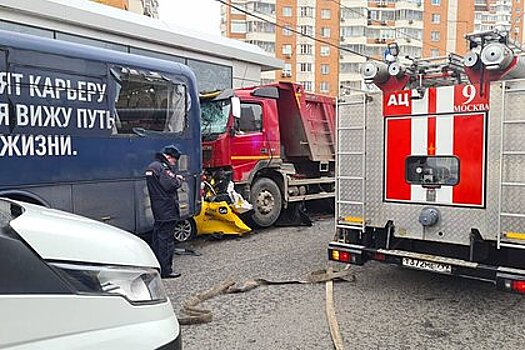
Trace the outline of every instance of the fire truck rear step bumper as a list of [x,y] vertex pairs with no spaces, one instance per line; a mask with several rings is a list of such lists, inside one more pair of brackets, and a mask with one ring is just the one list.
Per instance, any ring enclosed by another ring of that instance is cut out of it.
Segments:
[[362,265],[371,260],[394,265],[415,269],[445,274],[484,281],[491,282],[501,289],[525,293],[525,269],[519,269],[501,266],[486,265],[465,260],[401,250],[395,250],[368,248],[364,246],[337,242],[330,242],[328,249],[329,260],[349,264]]

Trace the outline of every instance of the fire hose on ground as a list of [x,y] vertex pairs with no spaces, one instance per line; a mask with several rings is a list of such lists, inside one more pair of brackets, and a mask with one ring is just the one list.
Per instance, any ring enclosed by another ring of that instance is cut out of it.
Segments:
[[190,297],[183,302],[179,319],[179,323],[183,325],[193,325],[197,324],[208,323],[213,320],[213,315],[211,310],[199,307],[202,302],[224,294],[232,294],[248,292],[261,286],[278,285],[305,284],[311,284],[326,283],[326,314],[332,340],[335,350],[344,350],[343,343],[335,313],[333,293],[333,285],[334,281],[342,281],[351,282],[355,281],[355,277],[348,268],[339,271],[335,271],[331,268],[315,271],[310,273],[303,280],[289,280],[275,281],[264,279],[258,279],[248,280],[241,284],[237,284],[235,280],[231,278],[220,283],[207,290],[198,293]]

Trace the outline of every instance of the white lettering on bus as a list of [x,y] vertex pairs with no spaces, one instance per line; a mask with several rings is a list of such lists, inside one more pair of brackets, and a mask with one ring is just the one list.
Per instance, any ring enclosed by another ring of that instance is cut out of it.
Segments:
[[78,152],[72,149],[71,136],[63,135],[0,135],[0,142],[1,146],[0,151],[0,157],[12,157],[16,156],[19,157],[36,155],[41,157],[46,156],[76,156]]
[[[103,102],[107,88],[106,84],[86,81],[78,81],[75,83],[67,79],[44,77],[37,75],[29,75],[29,93],[31,97],[50,98],[58,100],[64,98],[62,93],[66,93],[65,98],[70,101],[92,102],[95,101],[99,103]],[[2,89],[7,89],[9,95],[11,92],[11,87],[9,83],[9,73],[0,73],[0,94]],[[20,95],[20,85],[23,75],[19,74],[16,77],[12,74],[17,83],[16,87],[17,95]],[[3,82],[2,81],[2,74],[6,75]]]
[[90,129],[96,127],[103,129],[110,129],[114,126],[115,118],[110,115],[109,111],[105,110],[77,109],[77,128]]
[[103,102],[106,91],[107,85],[105,84],[96,83],[97,88],[99,96],[99,97],[97,101],[99,103]]
[[36,76],[30,75],[29,78],[29,92],[31,97],[35,97],[35,95],[38,97],[42,97],[39,90],[38,85],[40,82],[41,78],[40,76]]
[[14,87],[15,85],[15,93],[16,95],[20,95],[20,88],[23,76],[23,74],[0,72],[0,94],[4,95],[7,91],[8,96],[12,94],[11,83],[11,78],[13,78],[15,82]]
[[0,126],[2,125],[9,126],[9,105],[6,103],[0,103]]
[[51,127],[68,128],[71,118],[72,110],[71,108],[51,106],[27,105],[18,104],[16,107],[17,125],[20,126],[43,127]]

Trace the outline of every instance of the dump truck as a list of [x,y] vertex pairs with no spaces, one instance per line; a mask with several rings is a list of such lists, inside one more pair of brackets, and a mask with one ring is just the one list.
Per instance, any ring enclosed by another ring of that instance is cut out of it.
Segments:
[[301,84],[281,82],[273,84],[222,91],[201,95],[203,154],[203,163],[207,180],[216,184],[233,182],[237,191],[252,203],[254,209],[252,217],[254,223],[261,227],[269,227],[277,221],[283,209],[294,203],[315,199],[333,198],[335,193],[335,98],[306,92]]
[[336,235],[327,248],[329,260],[360,265],[374,261],[427,271],[488,281],[503,289],[525,293],[525,164],[525,79],[525,60],[504,32],[494,31],[467,35],[471,49],[464,58],[451,54],[446,57],[414,60],[404,65],[397,60],[390,62],[367,62],[361,69],[366,82],[375,84],[381,91],[348,97],[338,106],[337,133],[338,147],[337,158]]

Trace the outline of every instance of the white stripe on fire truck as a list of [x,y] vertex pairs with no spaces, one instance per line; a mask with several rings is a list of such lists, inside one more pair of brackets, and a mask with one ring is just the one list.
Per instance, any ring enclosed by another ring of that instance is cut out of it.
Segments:
[[[411,155],[427,155],[428,135],[428,123],[426,117],[418,117],[415,115],[424,115],[428,113],[428,95],[426,92],[421,99],[412,99],[412,113],[413,117],[411,119]],[[426,190],[420,185],[411,185],[411,201],[426,201]]]
[[[436,119],[436,155],[453,155],[453,146],[454,124],[452,115],[447,115],[445,116],[438,116]],[[453,186],[443,186],[436,190],[436,202],[450,204],[453,200]]]
[[454,109],[454,90],[455,86],[448,86],[444,87],[439,87],[436,91],[436,113],[452,113]]
[[[429,109],[428,102],[429,98],[428,93],[428,89],[421,98],[411,100],[412,104],[412,115],[423,115],[427,114]],[[413,90],[412,95],[418,95],[419,93],[415,90]]]
[[[453,155],[454,123],[453,115],[445,115],[436,117],[436,155]],[[454,86],[441,87],[443,88],[436,89],[436,113],[452,112],[454,107]],[[453,186],[443,186],[436,191],[436,202],[450,204],[453,200]]]

